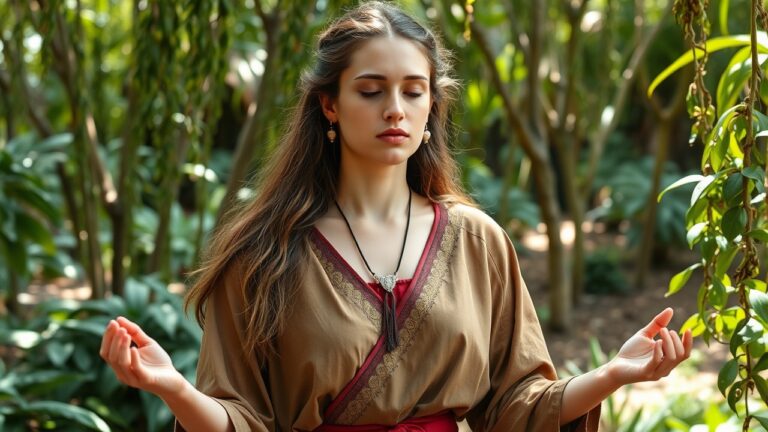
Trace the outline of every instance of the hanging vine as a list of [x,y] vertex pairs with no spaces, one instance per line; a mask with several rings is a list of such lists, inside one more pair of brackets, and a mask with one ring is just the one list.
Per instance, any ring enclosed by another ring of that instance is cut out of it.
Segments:
[[[691,61],[695,68],[695,77],[688,92],[688,111],[693,121],[690,143],[700,137],[704,145],[701,166],[702,174],[685,177],[666,189],[697,182],[686,217],[688,243],[691,247],[700,246],[701,260],[674,276],[670,283],[668,295],[678,292],[698,268],[703,270],[703,281],[698,291],[698,312],[689,318],[681,330],[692,329],[694,336],[700,335],[708,344],[712,341],[728,345],[731,357],[720,369],[717,385],[733,411],[743,420],[742,429],[747,432],[754,420],[768,428],[768,417],[755,415],[760,399],[764,408],[768,401],[768,382],[759,374],[768,368],[765,338],[768,334],[768,296],[766,292],[766,276],[759,277],[767,269],[758,252],[768,241],[768,199],[766,195],[766,174],[768,155],[765,143],[760,138],[768,136],[768,117],[760,111],[767,93],[760,88],[768,54],[768,37],[758,29],[758,21],[765,30],[768,19],[762,0],[751,0],[749,33],[708,39],[710,26],[706,13],[708,0],[676,0],[674,8],[675,15],[692,50],[659,75],[649,92],[674,70]],[[734,56],[719,80],[716,109],[704,84],[709,53],[717,49],[743,46]],[[716,114],[720,117],[712,127]],[[720,19],[727,23],[727,16]]]

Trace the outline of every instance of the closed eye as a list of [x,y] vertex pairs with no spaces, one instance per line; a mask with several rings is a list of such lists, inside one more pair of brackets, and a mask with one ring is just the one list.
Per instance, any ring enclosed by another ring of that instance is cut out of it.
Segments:
[[363,92],[361,91],[360,93],[363,97],[368,98],[373,97],[381,93],[380,91],[368,92]]

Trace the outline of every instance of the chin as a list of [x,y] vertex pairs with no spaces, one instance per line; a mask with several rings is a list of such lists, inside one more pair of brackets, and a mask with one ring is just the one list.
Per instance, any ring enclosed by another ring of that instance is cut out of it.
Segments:
[[392,149],[386,152],[387,154],[380,158],[381,162],[388,165],[399,165],[407,162],[410,157],[416,152],[409,149],[400,148],[398,149]]

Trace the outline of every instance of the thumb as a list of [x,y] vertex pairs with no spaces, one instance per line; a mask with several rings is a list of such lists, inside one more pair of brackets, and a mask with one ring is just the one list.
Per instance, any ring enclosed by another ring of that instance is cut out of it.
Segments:
[[673,308],[666,308],[661,312],[645,327],[640,331],[643,335],[649,338],[653,338],[660,330],[668,325],[673,315]]

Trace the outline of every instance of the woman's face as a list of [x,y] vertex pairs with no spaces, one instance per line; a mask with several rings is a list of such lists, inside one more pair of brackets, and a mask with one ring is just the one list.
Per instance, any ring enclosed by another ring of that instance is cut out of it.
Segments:
[[326,117],[335,122],[341,145],[342,160],[364,164],[397,165],[407,161],[422,143],[423,133],[432,103],[430,91],[430,65],[427,58],[416,43],[400,37],[382,37],[365,42],[352,54],[350,65],[340,75],[338,98],[323,98],[323,106]]

